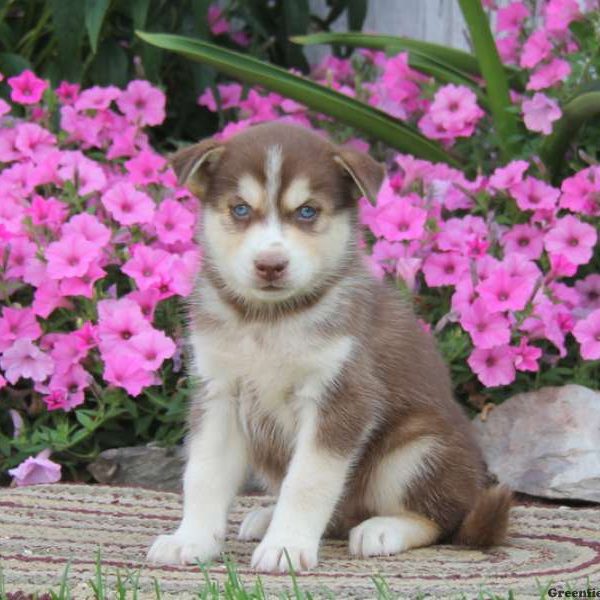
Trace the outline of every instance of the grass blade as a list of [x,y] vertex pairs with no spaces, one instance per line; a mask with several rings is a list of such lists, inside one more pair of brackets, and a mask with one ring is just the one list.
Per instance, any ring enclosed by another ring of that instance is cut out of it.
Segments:
[[254,85],[259,85],[304,104],[311,109],[328,115],[369,134],[395,149],[435,162],[445,162],[455,166],[459,166],[457,159],[451,156],[441,145],[426,138],[417,131],[383,112],[368,105],[280,68],[237,52],[226,49],[204,41],[168,34],[153,34],[145,32],[135,32],[139,37],[148,43],[170,51],[176,52],[194,60],[207,64],[228,75]]

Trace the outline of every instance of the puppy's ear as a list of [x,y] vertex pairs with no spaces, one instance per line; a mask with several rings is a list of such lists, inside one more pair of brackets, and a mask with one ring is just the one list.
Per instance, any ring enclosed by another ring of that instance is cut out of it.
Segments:
[[170,157],[171,164],[177,176],[179,185],[185,185],[197,196],[203,199],[206,191],[208,181],[225,148],[222,142],[212,138],[208,138],[196,144],[181,150]]
[[364,196],[373,204],[375,204],[378,192],[385,175],[385,170],[384,166],[376,161],[369,155],[350,148],[343,148],[338,151],[334,159],[352,179],[355,185],[355,191],[356,197]]

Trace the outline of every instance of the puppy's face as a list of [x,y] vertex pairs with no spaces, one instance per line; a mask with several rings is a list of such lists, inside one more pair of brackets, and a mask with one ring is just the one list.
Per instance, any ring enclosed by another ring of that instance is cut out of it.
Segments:
[[356,198],[363,194],[371,197],[375,195],[383,177],[383,168],[369,157],[351,150],[337,148],[316,134],[294,126],[272,123],[253,127],[224,142],[206,140],[179,153],[172,159],[176,172],[202,200],[204,208],[202,237],[207,260],[229,291],[247,302],[281,302],[297,296],[309,295],[323,286],[343,268],[345,261],[355,259]]

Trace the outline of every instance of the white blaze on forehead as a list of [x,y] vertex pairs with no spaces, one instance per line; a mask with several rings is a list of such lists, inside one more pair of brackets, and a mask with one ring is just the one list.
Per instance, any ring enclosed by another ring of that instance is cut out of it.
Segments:
[[241,176],[238,181],[238,195],[251,206],[255,209],[261,205],[263,197],[263,188],[256,178],[247,173]]
[[310,197],[311,191],[308,178],[304,176],[300,176],[293,179],[289,186],[288,186],[283,199],[283,204],[286,209],[292,211],[303,205]]
[[277,196],[280,188],[281,182],[282,152],[281,146],[276,145],[274,146],[270,146],[267,150],[265,162],[266,190],[267,203],[274,209],[276,205]]

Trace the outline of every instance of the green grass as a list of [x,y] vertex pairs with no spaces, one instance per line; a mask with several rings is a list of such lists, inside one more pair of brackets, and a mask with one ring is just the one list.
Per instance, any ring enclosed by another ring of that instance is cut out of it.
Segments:
[[[259,575],[252,584],[242,581],[235,564],[230,558],[224,558],[227,577],[222,583],[212,577],[207,565],[198,564],[199,570],[203,573],[204,581],[196,591],[196,597],[200,600],[266,600],[275,596],[265,588]],[[118,570],[112,573],[109,580],[102,563],[100,554],[98,551],[94,575],[87,583],[95,600],[138,600],[140,589],[139,583],[140,571]],[[68,563],[56,588],[30,596],[24,595],[16,595],[17,590],[6,589],[4,573],[0,563],[0,600],[12,600],[16,598],[22,600],[77,600],[71,593],[69,577],[70,563]],[[293,569],[290,575],[289,590],[279,593],[277,597],[283,600],[315,600],[323,598],[335,600],[336,596],[331,590],[323,589],[318,594],[303,590]],[[380,600],[399,600],[400,596],[393,592],[383,575],[374,575],[372,579],[373,587],[373,596]],[[477,596],[477,600],[519,600],[518,596],[509,590],[505,595],[497,595],[486,591],[484,585]],[[543,585],[536,580],[540,600],[546,600],[551,583]],[[162,600],[164,596],[160,582],[154,578],[153,583],[154,596],[156,600]],[[427,600],[435,598],[425,593],[415,591],[414,600]],[[458,595],[454,600],[471,600],[474,596]],[[587,587],[591,587],[588,579]]]

